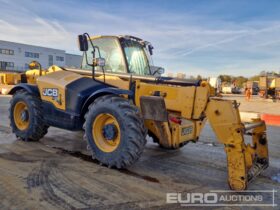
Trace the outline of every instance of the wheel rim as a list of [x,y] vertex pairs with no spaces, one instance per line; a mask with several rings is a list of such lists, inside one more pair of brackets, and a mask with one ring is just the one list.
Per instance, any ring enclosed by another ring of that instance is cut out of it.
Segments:
[[104,152],[108,152],[106,153],[112,152],[117,149],[120,143],[120,127],[118,122],[115,117],[110,114],[106,113],[106,114],[102,113],[97,116],[94,121],[92,126],[92,130],[93,140],[97,147]]
[[20,130],[26,130],[29,126],[29,115],[28,108],[25,102],[19,101],[21,102],[17,102],[14,108],[13,117],[14,117],[14,121],[16,125],[16,127]]

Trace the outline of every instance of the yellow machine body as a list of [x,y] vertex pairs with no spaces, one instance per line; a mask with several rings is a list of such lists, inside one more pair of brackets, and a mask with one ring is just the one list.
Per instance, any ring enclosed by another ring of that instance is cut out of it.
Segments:
[[19,73],[1,72],[3,73],[0,73],[0,84],[5,85],[14,85],[20,83],[21,79],[21,74]]
[[22,73],[8,72],[1,72],[0,75],[0,94],[8,94],[9,91],[17,84],[21,83],[22,75]]
[[34,61],[30,63],[29,67],[33,67],[31,70],[31,68],[27,70],[24,72],[10,72],[6,71],[0,72],[0,94],[8,94],[12,88],[16,85],[20,83],[37,84],[37,78],[41,76],[44,76],[51,73],[63,70],[59,67],[54,65],[49,67],[47,70],[38,69],[36,65],[33,63],[38,63]]
[[[80,75],[65,71],[58,71],[56,72],[47,74],[46,76],[39,77],[37,80],[38,87],[41,94],[41,99],[47,102],[49,102],[53,104],[56,108],[63,110],[65,110],[66,104],[66,99],[65,95],[66,90],[66,86],[72,82],[83,77]],[[42,93],[47,89],[51,87],[54,91],[55,89],[59,94],[55,101],[51,97],[45,96]]]

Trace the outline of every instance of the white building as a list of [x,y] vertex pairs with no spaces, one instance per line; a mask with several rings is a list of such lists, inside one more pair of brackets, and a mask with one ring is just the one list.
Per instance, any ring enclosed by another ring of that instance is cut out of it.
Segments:
[[24,70],[28,69],[28,65],[31,61],[36,60],[41,64],[43,68],[47,68],[52,65],[55,65],[67,67],[72,67],[79,68],[81,64],[82,56],[78,55],[67,54],[64,50],[60,50],[56,49],[43,47],[24,44],[0,40],[0,70]]
[[80,68],[81,66],[82,56],[73,54],[70,54],[66,53],[65,56],[66,54],[65,59],[65,65],[66,67],[75,68]]

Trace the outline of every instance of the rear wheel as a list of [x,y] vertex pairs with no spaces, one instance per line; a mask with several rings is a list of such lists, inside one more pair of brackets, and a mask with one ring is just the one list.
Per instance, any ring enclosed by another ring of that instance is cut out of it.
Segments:
[[85,116],[85,122],[84,126],[85,130],[85,137],[88,142],[88,146],[92,153],[93,158],[110,167],[124,168],[127,167],[136,161],[140,156],[146,143],[146,130],[142,119],[138,109],[127,100],[118,96],[108,95],[99,98],[89,107],[89,111]]
[[46,134],[48,130],[48,126],[44,123],[43,116],[43,111],[41,105],[41,100],[37,97],[29,93],[24,90],[18,90],[15,94],[10,102],[10,125],[14,134],[19,138],[26,141],[30,140],[33,141],[38,141]]

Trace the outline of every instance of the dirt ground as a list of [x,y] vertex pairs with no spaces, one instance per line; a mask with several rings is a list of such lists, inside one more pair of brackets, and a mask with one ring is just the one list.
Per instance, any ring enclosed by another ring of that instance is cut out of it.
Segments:
[[[8,106],[10,98],[6,96],[0,96],[0,210],[11,209],[119,209],[186,209],[178,204],[166,204],[166,193],[183,192],[207,192],[211,190],[228,190],[226,158],[222,145],[218,143],[215,136],[210,127],[206,125],[200,139],[199,143],[190,143],[181,149],[176,151],[160,149],[156,144],[149,142],[140,160],[127,170],[108,169],[91,160],[87,153],[85,143],[82,139],[82,133],[77,133],[51,128],[45,138],[37,142],[24,142],[17,140],[10,130],[8,123]],[[270,166],[250,184],[248,190],[277,190],[275,201],[279,209],[280,169],[280,127],[268,126],[268,132],[270,156]],[[248,209],[248,207],[231,207],[230,209]],[[212,207],[217,210],[224,207]]]

